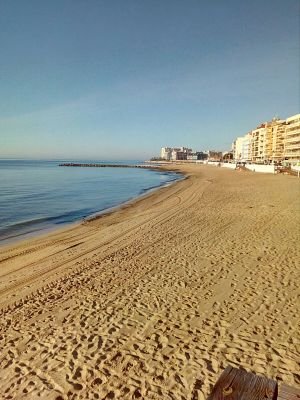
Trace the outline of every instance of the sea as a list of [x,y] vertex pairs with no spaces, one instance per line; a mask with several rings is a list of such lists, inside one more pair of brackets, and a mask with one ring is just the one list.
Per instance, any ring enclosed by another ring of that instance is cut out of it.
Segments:
[[[111,209],[157,188],[168,185],[175,181],[183,178],[180,174],[164,171],[135,168],[121,168],[65,167],[59,166],[60,163],[69,162],[92,163],[101,163],[101,161],[93,160],[8,160],[0,159],[0,246],[37,235],[74,222],[83,220]],[[142,162],[135,161],[102,162],[106,164],[123,164],[142,165]]]

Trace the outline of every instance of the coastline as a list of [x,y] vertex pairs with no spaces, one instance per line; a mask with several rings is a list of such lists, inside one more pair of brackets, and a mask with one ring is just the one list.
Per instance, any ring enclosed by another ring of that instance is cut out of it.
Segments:
[[[10,246],[30,240],[34,238],[43,237],[48,234],[58,232],[63,229],[67,229],[81,223],[105,214],[113,212],[119,208],[154,191],[162,187],[166,187],[178,180],[184,179],[184,177],[179,171],[178,173],[179,177],[167,181],[141,190],[139,194],[133,195],[124,200],[110,206],[101,208],[83,216],[77,216],[77,218],[72,221],[67,220],[58,222],[52,222],[50,221],[64,217],[61,215],[46,217],[36,221],[35,219],[9,226],[4,233],[0,231],[0,250],[4,247]],[[109,167],[120,168],[135,168],[146,169],[167,174],[177,174],[176,171],[167,170],[158,166],[145,165],[109,164],[81,164],[68,163],[64,164],[59,164],[59,166],[68,167],[101,167],[105,168]],[[17,228],[19,226],[28,225],[27,229]],[[30,225],[31,230],[28,229]]]
[[93,394],[110,398],[180,399],[205,398],[222,369],[229,363],[295,386],[300,384],[297,371],[296,346],[300,339],[297,324],[296,298],[299,293],[299,264],[297,197],[299,188],[297,178],[284,176],[265,176],[200,165],[171,165],[166,170],[182,171],[187,178],[131,201],[113,211],[86,222],[12,246],[1,248],[0,299],[2,327],[0,374],[6,393],[30,399],[37,395],[67,398],[68,391],[77,399],[84,399]]

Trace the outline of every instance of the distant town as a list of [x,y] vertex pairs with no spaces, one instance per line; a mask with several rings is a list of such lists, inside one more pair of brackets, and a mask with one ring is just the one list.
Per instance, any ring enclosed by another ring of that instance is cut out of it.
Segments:
[[274,118],[270,121],[262,123],[254,129],[248,132],[244,135],[236,138],[232,144],[231,150],[223,152],[216,150],[194,151],[190,148],[186,147],[161,147],[160,157],[155,157],[151,160],[203,162],[220,162],[247,163],[285,165],[293,166],[300,164],[300,114],[296,114],[286,119]]

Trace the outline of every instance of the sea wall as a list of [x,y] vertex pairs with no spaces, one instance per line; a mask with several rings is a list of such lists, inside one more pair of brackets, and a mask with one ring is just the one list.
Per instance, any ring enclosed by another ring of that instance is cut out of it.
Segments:
[[250,170],[254,172],[269,173],[275,173],[275,166],[273,165],[254,164],[253,164],[246,164],[245,167]]
[[235,169],[236,169],[236,164],[234,163],[222,163],[221,166],[226,168]]
[[291,168],[293,171],[300,172],[300,166],[292,166]]

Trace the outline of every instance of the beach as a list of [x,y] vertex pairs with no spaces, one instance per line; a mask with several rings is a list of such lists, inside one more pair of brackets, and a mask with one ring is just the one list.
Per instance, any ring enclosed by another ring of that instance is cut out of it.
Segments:
[[299,360],[299,305],[300,283],[299,180],[293,176],[261,174],[193,164],[164,167],[185,173],[186,178],[129,203],[115,211],[86,222],[17,244],[0,248],[0,383],[0,399],[178,399],[205,400],[224,367],[231,365],[261,374],[296,387],[300,387]]

